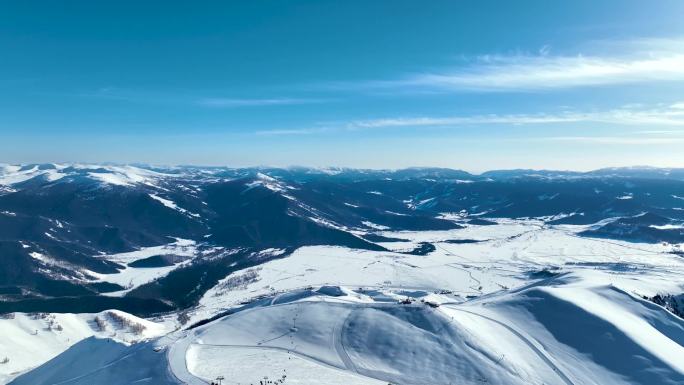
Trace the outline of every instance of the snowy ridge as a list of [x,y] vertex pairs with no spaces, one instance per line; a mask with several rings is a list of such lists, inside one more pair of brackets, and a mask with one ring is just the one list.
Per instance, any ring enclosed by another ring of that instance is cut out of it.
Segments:
[[282,193],[294,188],[286,185],[274,178],[261,172],[256,174],[256,178],[254,181],[247,184],[248,187],[251,188],[258,186],[262,186],[272,191]]
[[154,194],[148,194],[151,198],[159,202],[164,205],[164,206],[169,208],[180,212],[191,217],[196,217],[196,218],[200,217],[200,215],[189,211],[180,207],[174,202],[170,200],[163,198],[158,195]]
[[64,167],[59,165],[51,165],[54,167],[50,169],[40,169],[39,166],[27,167],[4,165],[6,166],[0,166],[0,185],[10,186],[30,180],[37,177],[44,177],[48,182],[57,181],[67,175],[60,172]]
[[8,362],[0,366],[0,383],[6,383],[13,377],[43,363],[64,351],[71,346],[88,337],[95,336],[102,338],[109,338],[127,344],[146,339],[157,337],[168,333],[170,325],[156,323],[116,310],[110,310],[95,314],[13,313],[0,318],[0,336],[0,360],[8,357]]
[[67,177],[74,177],[83,176],[107,185],[125,186],[130,187],[140,184],[152,186],[156,186],[156,181],[164,178],[177,177],[177,175],[168,174],[136,166],[91,165],[79,164],[44,164],[42,165],[8,165],[0,166],[0,185],[12,186],[40,177],[49,182],[54,182]]

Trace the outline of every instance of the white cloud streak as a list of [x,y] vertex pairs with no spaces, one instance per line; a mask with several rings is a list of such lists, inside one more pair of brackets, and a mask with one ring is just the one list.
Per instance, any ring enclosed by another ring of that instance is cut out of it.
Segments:
[[316,99],[288,98],[267,98],[259,99],[223,98],[206,98],[197,101],[197,104],[207,107],[220,108],[258,107],[263,106],[272,106],[295,105],[322,103],[324,100]]
[[[317,134],[333,132],[391,128],[450,127],[456,128],[466,126],[490,125],[505,126],[537,125],[544,126],[575,123],[592,123],[607,124],[619,126],[638,126],[649,127],[633,133],[638,134],[650,134],[671,135],[684,134],[684,109],[679,107],[682,103],[675,103],[670,105],[647,106],[641,105],[630,105],[604,111],[581,112],[577,111],[562,111],[558,113],[516,114],[497,114],[462,116],[436,117],[425,116],[421,117],[396,117],[353,121],[308,128],[262,130],[254,133],[258,135],[302,135]],[[662,138],[658,141],[664,141],[672,139]]]
[[492,125],[496,124],[505,125],[552,124],[590,122],[624,125],[648,125],[684,127],[684,109],[674,107],[682,103],[678,103],[668,107],[640,108],[632,106],[597,112],[578,112],[570,111],[553,114],[498,114],[467,116],[437,117],[403,117],[353,121],[346,126],[350,129],[398,127],[481,125]]
[[482,59],[476,66],[449,73],[435,73],[418,75],[402,81],[394,82],[396,85],[435,88],[450,90],[458,90],[493,91],[540,90],[635,83],[661,81],[684,81],[684,54],[667,54],[669,55],[643,58],[608,58],[579,56],[575,57],[550,57],[546,56],[528,57],[502,57]]
[[303,128],[301,129],[282,129],[264,130],[256,131],[254,134],[264,136],[271,136],[306,135],[320,133],[330,130],[327,128]]
[[90,93],[76,94],[78,96],[135,103],[181,105],[191,105],[209,108],[231,108],[281,106],[313,104],[324,103],[332,101],[334,99],[310,98],[277,97],[265,98],[241,98],[219,97],[204,97],[201,95],[194,96],[182,93],[170,93],[154,92],[139,90],[126,89],[115,87],[104,87]]
[[[363,87],[374,89],[402,89],[446,91],[511,92],[540,91],[558,89],[672,81],[684,81],[684,38],[676,39],[644,39],[627,42],[602,42],[600,52],[620,52],[609,55],[579,53],[575,55],[551,55],[549,49],[543,47],[538,55],[487,55],[476,57],[457,67],[449,70],[428,72],[410,75],[400,79],[385,81],[372,81],[364,83]],[[596,51],[596,47],[592,47],[589,51]]]
[[684,143],[684,137],[636,137],[614,136],[559,136],[555,137],[546,137],[525,139],[531,141],[554,142],[567,142],[593,144],[634,145],[655,145],[678,144]]

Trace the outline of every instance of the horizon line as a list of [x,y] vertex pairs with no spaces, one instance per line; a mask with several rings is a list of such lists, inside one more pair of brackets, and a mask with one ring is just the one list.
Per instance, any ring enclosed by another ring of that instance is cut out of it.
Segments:
[[386,168],[334,166],[316,166],[294,165],[283,166],[261,165],[239,166],[195,164],[160,164],[140,162],[34,162],[16,163],[0,162],[0,168],[11,166],[18,167],[50,165],[63,168],[77,166],[104,166],[150,168],[186,168],[209,169],[244,170],[252,169],[259,170],[273,169],[278,170],[292,170],[297,169],[320,170],[359,171],[388,172],[394,172],[410,170],[443,170],[464,172],[474,176],[478,176],[493,172],[518,171],[541,172],[573,173],[584,174],[606,170],[661,170],[665,171],[684,170],[684,165],[679,167],[670,167],[646,165],[616,166],[608,166],[583,170],[575,169],[531,168],[492,168],[480,172],[470,171],[466,169],[438,166],[415,166],[392,168]]

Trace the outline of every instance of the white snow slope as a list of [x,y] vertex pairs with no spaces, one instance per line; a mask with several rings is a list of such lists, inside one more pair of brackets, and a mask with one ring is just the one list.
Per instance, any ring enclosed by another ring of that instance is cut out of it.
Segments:
[[37,313],[29,314],[15,313],[11,319],[0,319],[0,361],[7,357],[9,361],[4,364],[0,364],[0,383],[6,383],[13,377],[51,359],[85,338],[96,336],[103,338],[111,338],[125,344],[131,343],[164,335],[170,331],[169,326],[148,321],[117,310],[110,310],[94,314],[71,314]]
[[[37,369],[17,378],[12,384],[205,384],[222,375],[224,384],[259,384],[261,380],[277,384],[543,384],[645,384],[684,384],[684,320],[641,297],[683,292],[684,258],[672,253],[672,246],[628,243],[576,237],[581,226],[545,226],[541,221],[501,221],[499,225],[438,232],[382,233],[416,243],[429,241],[438,249],[426,256],[354,250],[327,246],[301,248],[291,256],[232,274],[204,296],[199,306],[190,312],[191,324],[227,311],[231,313],[192,329],[173,332],[150,342],[127,346],[108,340],[86,339]],[[400,251],[410,246],[403,243],[386,246]],[[454,243],[449,241],[466,239],[480,242]]]

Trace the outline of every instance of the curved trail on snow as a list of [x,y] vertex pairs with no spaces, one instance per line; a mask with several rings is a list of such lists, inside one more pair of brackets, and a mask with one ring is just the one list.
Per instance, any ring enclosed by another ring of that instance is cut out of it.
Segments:
[[569,377],[539,348],[528,338],[514,328],[500,321],[485,315],[480,314],[475,312],[451,306],[449,306],[449,309],[466,313],[477,316],[500,325],[513,334],[526,344],[531,350],[555,372],[566,385],[575,385]]

